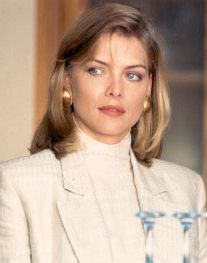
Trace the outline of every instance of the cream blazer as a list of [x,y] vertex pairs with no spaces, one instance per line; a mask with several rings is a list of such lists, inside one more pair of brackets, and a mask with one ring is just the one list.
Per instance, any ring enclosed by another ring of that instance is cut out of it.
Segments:
[[[70,154],[58,161],[50,150],[45,150],[31,156],[5,162],[0,167],[0,263],[120,263],[127,262],[115,262],[112,256],[109,239],[107,239],[105,226],[104,226],[85,166],[84,162],[79,153]],[[189,169],[155,159],[152,167],[148,168],[138,163],[131,149],[131,160],[134,176],[134,180],[139,196],[139,203],[141,210],[170,212],[177,211],[190,211],[194,210],[203,211],[205,204],[205,192],[203,183],[200,177]],[[183,243],[181,228],[177,219],[171,218],[164,218],[157,223],[154,235],[155,239],[154,252],[155,263],[180,263]],[[207,263],[207,224],[205,220],[197,220],[190,234],[191,253],[195,263]],[[140,241],[140,256],[136,263],[144,263],[145,243]]]

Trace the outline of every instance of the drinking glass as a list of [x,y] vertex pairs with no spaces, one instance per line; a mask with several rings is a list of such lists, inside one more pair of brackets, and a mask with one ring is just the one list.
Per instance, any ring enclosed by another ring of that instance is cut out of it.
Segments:
[[194,222],[199,218],[207,218],[207,212],[199,212],[195,211],[189,212],[179,212],[167,213],[160,211],[151,212],[149,211],[141,211],[137,213],[136,212],[136,216],[141,219],[142,222],[146,233],[146,238],[145,259],[145,263],[153,263],[153,232],[156,224],[156,220],[159,218],[164,217],[173,217],[179,220],[183,231],[184,244],[183,247],[183,263],[192,263],[190,259],[190,230]]
[[154,227],[156,223],[156,219],[157,219],[166,215],[165,214],[164,212],[158,212],[160,211],[153,212],[141,211],[136,214],[137,218],[138,216],[142,221],[143,225],[146,232],[146,241],[145,259],[145,263],[153,263],[153,233]]

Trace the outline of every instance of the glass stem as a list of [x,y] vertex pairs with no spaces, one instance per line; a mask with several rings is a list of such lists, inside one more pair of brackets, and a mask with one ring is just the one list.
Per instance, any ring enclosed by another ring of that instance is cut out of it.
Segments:
[[145,262],[148,263],[153,263],[153,228],[154,227],[150,226],[148,228],[147,226],[146,233],[146,258]]
[[188,227],[184,227],[184,239],[183,254],[183,263],[190,263],[190,230],[189,232],[190,228]]

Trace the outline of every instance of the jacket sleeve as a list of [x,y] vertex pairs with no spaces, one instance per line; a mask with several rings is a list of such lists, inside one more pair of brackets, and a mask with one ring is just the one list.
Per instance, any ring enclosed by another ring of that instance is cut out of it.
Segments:
[[[199,228],[199,258],[198,262],[201,263],[206,263],[207,261],[207,218],[202,218],[198,220]],[[206,210],[206,192],[204,184],[200,176],[198,176],[198,211],[202,211],[205,212]]]
[[0,263],[31,263],[30,255],[29,238],[29,234],[27,222],[22,203],[16,191],[14,186],[9,181],[9,177],[10,177],[8,173],[4,174],[1,170],[0,173]]

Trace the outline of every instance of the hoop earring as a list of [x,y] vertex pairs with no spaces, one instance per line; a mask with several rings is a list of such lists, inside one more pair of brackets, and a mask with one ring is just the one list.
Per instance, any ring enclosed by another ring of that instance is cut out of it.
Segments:
[[147,97],[144,102],[143,108],[143,112],[145,113],[149,111],[151,108],[151,100],[150,96],[147,96]]
[[72,104],[72,92],[69,90],[65,88],[63,88],[63,96],[62,94],[63,98],[63,103],[65,107],[70,107]]

